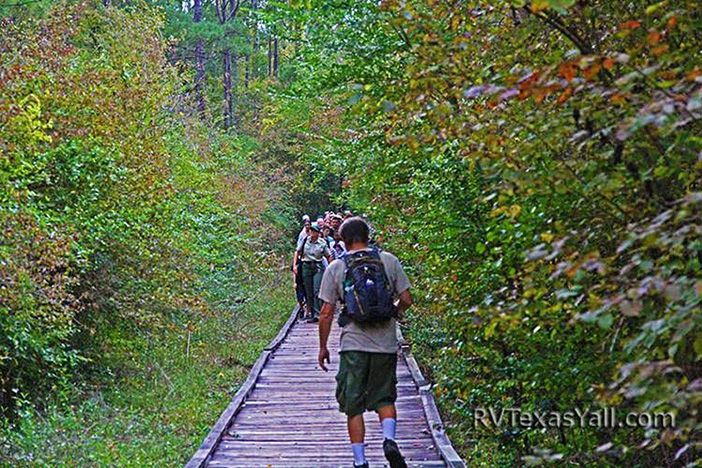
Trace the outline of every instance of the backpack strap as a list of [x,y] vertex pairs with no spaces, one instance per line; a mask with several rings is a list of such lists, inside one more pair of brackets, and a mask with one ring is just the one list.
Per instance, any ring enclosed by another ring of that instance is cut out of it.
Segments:
[[298,253],[300,254],[304,254],[304,249],[309,238],[309,236],[306,236],[303,241],[302,246],[298,249]]

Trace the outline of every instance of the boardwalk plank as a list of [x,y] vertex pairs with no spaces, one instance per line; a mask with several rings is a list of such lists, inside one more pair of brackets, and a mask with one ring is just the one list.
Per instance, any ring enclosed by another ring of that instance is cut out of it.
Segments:
[[[265,349],[248,378],[187,467],[253,467],[316,468],[349,467],[352,459],[347,436],[345,415],[339,412],[335,396],[335,375],[338,368],[339,355],[333,352],[329,372],[322,372],[317,363],[318,329],[316,324],[294,322],[295,310],[287,323],[272,342]],[[398,427],[397,440],[409,465],[422,468],[465,467],[447,440],[427,384],[405,345],[397,366],[398,386]],[[382,453],[382,432],[376,414],[365,413],[367,457],[373,466],[387,466]],[[339,343],[339,327],[334,324],[329,344],[332,351]]]

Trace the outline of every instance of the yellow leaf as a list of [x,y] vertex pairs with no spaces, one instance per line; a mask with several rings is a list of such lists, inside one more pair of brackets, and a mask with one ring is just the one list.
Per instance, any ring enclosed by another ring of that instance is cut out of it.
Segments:
[[531,10],[535,12],[541,11],[547,9],[549,6],[549,1],[547,0],[533,0],[531,4]]

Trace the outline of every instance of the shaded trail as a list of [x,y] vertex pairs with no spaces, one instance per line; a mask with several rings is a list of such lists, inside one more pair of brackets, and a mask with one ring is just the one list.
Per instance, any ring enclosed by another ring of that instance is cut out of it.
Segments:
[[[338,365],[339,326],[334,324],[329,342],[332,359],[329,372],[322,372],[317,363],[318,341],[318,325],[295,321],[296,310],[291,316],[278,335],[264,351],[244,383],[190,462],[188,468],[206,466],[331,468],[352,466],[353,461],[346,431],[346,416],[339,412],[335,397],[335,377]],[[398,425],[397,440],[409,466],[430,468],[447,466],[460,467],[464,465],[446,438],[433,398],[407,346],[403,346],[397,368],[398,388]],[[388,466],[382,452],[382,435],[377,415],[369,412],[365,413],[366,430],[366,454],[371,466]]]

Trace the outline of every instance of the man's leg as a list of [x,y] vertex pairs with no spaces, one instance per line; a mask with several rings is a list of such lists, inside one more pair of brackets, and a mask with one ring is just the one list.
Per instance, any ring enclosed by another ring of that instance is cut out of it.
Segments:
[[363,466],[365,462],[364,440],[365,430],[363,418],[363,413],[365,409],[365,396],[369,361],[370,363],[370,353],[354,351],[340,352],[339,371],[336,378],[337,382],[336,397],[339,404],[339,409],[347,415],[347,427],[356,466]]
[[365,447],[364,443],[365,429],[363,417],[363,414],[360,414],[352,416],[348,416],[347,421],[347,426],[352,449],[354,458],[354,466],[360,466],[366,462],[365,455]]
[[347,425],[349,436],[351,443],[363,443],[365,434],[365,427],[364,423],[363,414],[358,414],[360,415],[348,416],[347,421]]
[[314,294],[314,271],[309,263],[302,262],[302,273],[303,285],[305,293],[306,307],[306,315],[308,318],[312,317],[312,306]]
[[397,419],[397,415],[396,408],[394,404],[389,404],[391,405],[384,406],[378,409],[377,411],[379,418],[380,422],[387,418]]
[[384,437],[386,439],[395,440],[396,430],[396,425],[397,415],[396,408],[394,404],[380,407],[377,411],[382,428]]
[[321,301],[318,296],[324,271],[323,267],[317,264],[317,269],[314,275],[313,280],[313,291],[314,296],[313,305],[312,318],[318,318],[320,313],[321,305]]
[[368,383],[368,407],[374,409],[378,414],[384,436],[383,449],[386,458],[390,463],[390,468],[406,468],[407,466],[395,439],[396,433],[396,421],[397,415],[395,403],[397,396],[396,386],[397,382],[396,376],[397,354],[372,353]]

